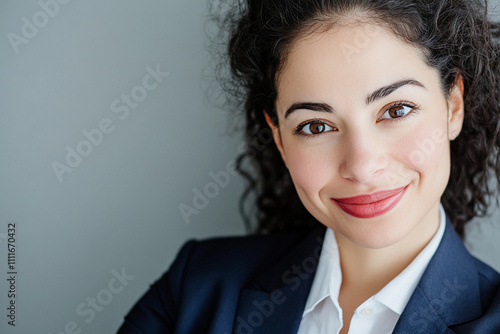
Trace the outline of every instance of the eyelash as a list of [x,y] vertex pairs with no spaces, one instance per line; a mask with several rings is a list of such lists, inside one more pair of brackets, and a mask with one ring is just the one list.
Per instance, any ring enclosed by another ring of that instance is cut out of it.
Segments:
[[309,121],[308,121],[297,126],[293,131],[294,134],[297,135],[305,136],[306,137],[317,136],[320,134],[313,135],[302,133],[303,128],[311,124],[318,123],[322,124],[327,125],[325,122],[319,119],[314,119]]
[[[399,122],[403,121],[416,114],[420,110],[420,106],[415,104],[408,101],[401,101],[390,105],[384,108],[384,113],[392,108],[399,107],[408,107],[413,110],[405,116],[397,118],[389,119],[382,119],[391,122]],[[324,133],[313,135],[302,133],[303,128],[308,125],[316,123],[327,125],[323,120],[317,119],[313,119],[308,121],[297,126],[293,131],[294,134],[306,137],[311,137],[318,136]]]
[[420,110],[420,106],[408,101],[399,101],[389,106],[384,109],[384,113],[390,109],[396,107],[408,107],[412,109],[413,110],[406,115],[402,117],[390,119],[385,119],[392,122],[396,122],[405,121],[408,117],[416,115]]

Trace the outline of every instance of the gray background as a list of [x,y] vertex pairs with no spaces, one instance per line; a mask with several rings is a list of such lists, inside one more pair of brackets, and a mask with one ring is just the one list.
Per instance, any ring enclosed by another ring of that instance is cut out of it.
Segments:
[[[2,270],[0,279],[0,333],[63,333],[68,323],[75,322],[83,333],[112,333],[119,327],[123,316],[151,283],[165,271],[181,245],[188,239],[245,233],[236,202],[244,185],[240,177],[230,176],[228,185],[215,190],[207,205],[187,223],[179,211],[179,204],[192,205],[196,189],[202,190],[212,182],[211,174],[223,171],[236,157],[241,139],[237,136],[228,136],[227,114],[217,108],[207,92],[210,81],[210,57],[206,50],[207,40],[204,32],[207,8],[205,0],[176,1],[92,0],[73,0],[63,5],[44,23],[38,1],[1,0],[0,5],[0,157],[0,263]],[[500,270],[500,228],[498,210],[494,216],[470,227],[467,245],[472,252]],[[17,327],[7,326],[6,241],[7,223],[17,221]],[[61,183],[52,166],[54,161],[65,164],[67,146],[76,150],[79,143],[86,139],[82,131],[95,129],[103,119],[108,119],[114,127],[71,172],[63,174]],[[110,105],[123,94],[138,93],[148,66],[170,74],[122,120],[123,113],[114,113]],[[93,318],[77,314],[77,308],[89,298],[106,297],[113,270],[134,276],[121,291],[111,294],[111,298]],[[12,32],[22,37],[23,16],[33,23],[33,15],[40,21],[38,32],[14,50],[7,35]]]

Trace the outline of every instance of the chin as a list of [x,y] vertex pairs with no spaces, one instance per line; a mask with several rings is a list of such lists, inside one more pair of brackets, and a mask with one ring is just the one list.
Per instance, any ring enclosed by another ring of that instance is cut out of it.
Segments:
[[403,241],[407,235],[403,232],[382,230],[380,231],[374,231],[372,230],[367,233],[364,233],[360,235],[353,235],[352,238],[345,236],[347,239],[361,247],[372,249],[381,249],[389,247],[399,243]]
[[[352,218],[356,221],[341,219],[343,220],[335,219],[336,223],[332,224],[332,226],[327,226],[333,229],[337,235],[339,235],[353,243],[361,247],[373,249],[381,249],[395,245],[407,239],[412,231],[412,225],[406,225],[404,226],[400,223],[404,222],[407,224],[411,222],[397,217],[383,217],[387,215],[383,215],[373,219],[363,220]],[[338,222],[343,221],[344,226],[339,226]]]

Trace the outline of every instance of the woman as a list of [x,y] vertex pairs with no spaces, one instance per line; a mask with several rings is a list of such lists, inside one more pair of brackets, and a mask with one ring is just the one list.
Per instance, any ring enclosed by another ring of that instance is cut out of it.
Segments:
[[[239,158],[239,169],[250,181],[250,189],[256,192],[258,215],[257,236],[187,242],[168,272],[156,282],[131,311],[119,333],[500,333],[500,274],[469,254],[460,240],[468,220],[485,214],[493,190],[487,185],[490,174],[500,180],[499,148],[500,106],[499,26],[487,19],[486,2],[469,0],[380,0],[323,0],[251,1],[238,6],[237,20],[232,16],[225,22],[236,22],[229,45],[230,65],[235,82],[243,89],[248,151]],[[243,169],[247,160],[255,165],[256,175]],[[265,139],[270,128],[273,141]]]

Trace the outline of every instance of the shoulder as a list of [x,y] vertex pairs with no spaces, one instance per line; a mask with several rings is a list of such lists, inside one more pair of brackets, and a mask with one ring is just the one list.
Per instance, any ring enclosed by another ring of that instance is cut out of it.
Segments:
[[[269,274],[276,280],[276,272],[280,274],[277,280],[281,279],[279,265],[283,263],[283,259],[291,257],[299,249],[301,253],[304,242],[311,246],[310,238],[316,233],[291,233],[289,234],[263,235],[239,237],[214,238],[200,241],[190,240],[183,246],[175,260],[163,277],[154,284],[154,288],[168,306],[166,312],[173,318],[179,332],[186,333],[222,333],[231,329],[238,306],[238,302],[244,289],[257,283],[256,278]],[[198,320],[193,324],[193,318]]]
[[[486,264],[471,255],[473,259],[477,272],[478,282],[478,292],[480,297],[481,315],[473,320],[452,328],[457,334],[476,333],[490,333],[492,334],[500,332],[500,274],[495,270]],[[469,309],[470,305],[465,303],[461,306],[465,309]]]
[[[477,271],[481,300],[483,309],[487,309],[491,307],[495,307],[500,311],[500,274],[494,269],[480,260],[476,258],[471,255],[473,259],[474,264]],[[497,297],[495,302],[495,296]],[[500,313],[497,315],[500,316]]]
[[276,262],[290,253],[306,237],[304,233],[215,238],[200,240],[189,240],[183,246],[168,270],[159,278],[141,298],[127,315],[119,333],[184,333],[222,333],[231,331],[240,296],[242,290],[255,276],[272,268]]
[[500,284],[500,273],[496,270],[471,254],[472,257],[474,262],[475,267],[483,283],[488,285],[495,284]]
[[181,270],[185,279],[191,277],[209,277],[212,279],[242,278],[265,269],[270,265],[278,260],[298,243],[303,238],[303,234],[297,233],[289,233],[285,234],[259,235],[248,236],[226,237],[220,237],[201,240],[190,240],[186,242],[179,252],[169,271],[173,272]]
[[[492,304],[494,297],[500,290],[500,273],[488,265],[471,254],[462,241],[450,227],[450,233],[447,234],[448,240],[443,239],[443,243],[448,251],[443,253],[448,256],[441,256],[441,263],[449,272],[454,274],[468,284],[472,289],[477,291],[482,309],[487,310]],[[455,268],[447,267],[448,264],[452,264]],[[453,260],[448,257],[453,255]]]
[[428,270],[429,275],[422,279],[421,286],[433,309],[438,309],[437,315],[456,333],[497,333],[500,328],[500,274],[494,269],[475,257],[467,250],[462,241],[448,222],[447,228],[440,245],[429,265]]

